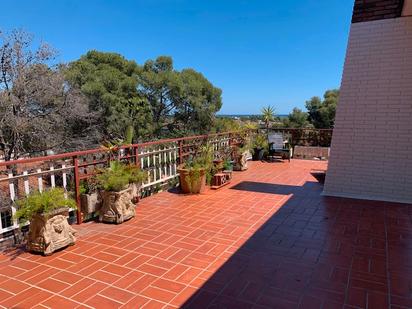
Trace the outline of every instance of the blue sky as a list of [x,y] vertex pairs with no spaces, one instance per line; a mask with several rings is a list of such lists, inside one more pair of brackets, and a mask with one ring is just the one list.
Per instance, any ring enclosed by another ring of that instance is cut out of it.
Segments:
[[172,55],[177,69],[191,67],[201,72],[215,85],[223,89],[223,103],[222,114],[242,114],[259,113],[261,107],[269,104],[275,106],[279,114],[286,114],[295,106],[303,108],[305,100],[315,95],[321,96],[326,89],[339,87],[349,31],[353,0],[197,0],[110,0],[38,0],[20,0],[16,1],[5,1],[0,12],[0,29],[5,30],[20,27],[34,34],[36,38],[48,42],[60,52],[59,61],[70,61],[76,59],[91,49],[117,52],[142,64],[145,60],[162,55]]

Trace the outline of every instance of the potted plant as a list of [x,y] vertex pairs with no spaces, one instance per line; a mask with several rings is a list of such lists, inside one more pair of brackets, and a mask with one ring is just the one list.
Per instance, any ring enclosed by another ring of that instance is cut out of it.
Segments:
[[145,180],[145,174],[139,167],[122,163],[118,161],[112,161],[109,168],[100,171],[96,177],[102,200],[102,205],[99,214],[99,220],[102,222],[114,223],[119,224],[135,216],[135,203],[141,183]]
[[81,181],[79,190],[80,192],[81,208],[82,212],[87,216],[89,216],[96,212],[100,210],[101,204],[101,199],[100,195],[98,191],[98,185],[96,177],[91,177]]
[[253,141],[252,152],[252,159],[255,161],[261,160],[265,157],[264,156],[268,149],[268,141],[266,135],[262,134],[257,134],[259,135],[256,135]]
[[206,185],[206,181],[211,182],[211,171],[213,167],[213,148],[209,145],[202,145],[198,151],[195,151],[194,157],[192,157],[186,162],[182,164],[178,167],[180,186],[183,193],[189,193],[196,194],[200,193],[204,191]]
[[230,159],[225,159],[225,161],[223,163],[223,170],[226,171],[232,171],[233,169],[233,165],[232,161],[228,160]]
[[18,209],[16,212],[15,217],[23,224],[30,221],[29,231],[27,237],[27,242],[26,246],[29,251],[38,252],[46,255],[50,255],[55,251],[75,243],[75,236],[76,232],[69,224],[67,220],[69,209],[78,207],[73,199],[66,197],[66,192],[61,188],[53,188],[42,192],[38,191],[30,194],[23,199],[17,201]]

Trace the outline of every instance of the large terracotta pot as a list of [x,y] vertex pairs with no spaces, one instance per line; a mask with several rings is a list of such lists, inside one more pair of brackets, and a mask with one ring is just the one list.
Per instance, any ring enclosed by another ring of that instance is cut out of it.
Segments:
[[180,181],[180,186],[183,193],[189,193],[196,194],[201,193],[205,190],[206,182],[206,172],[204,168],[195,171],[183,168],[178,168],[179,175]]
[[109,191],[101,191],[102,205],[99,216],[99,221],[104,222],[110,223],[114,223],[118,224],[130,219],[135,216],[135,206],[134,201],[136,197],[135,195],[137,190],[136,185],[132,184],[127,188],[119,192]]
[[27,242],[27,248],[29,251],[38,252],[46,255],[50,255],[55,251],[70,245],[74,245],[76,240],[75,236],[76,232],[69,224],[67,219],[69,208],[61,208],[48,213],[35,215],[31,218]]

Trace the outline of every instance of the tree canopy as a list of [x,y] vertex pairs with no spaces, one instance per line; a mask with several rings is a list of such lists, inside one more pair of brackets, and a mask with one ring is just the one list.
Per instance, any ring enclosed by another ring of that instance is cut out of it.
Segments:
[[306,102],[306,107],[308,111],[310,122],[315,126],[313,127],[321,129],[324,128],[333,128],[335,119],[336,109],[339,97],[339,92],[338,88],[333,90],[327,90],[324,95],[323,101],[318,97],[314,97]]
[[288,128],[306,128],[311,126],[310,122],[308,120],[308,113],[303,111],[302,110],[298,108],[294,108],[293,110],[283,121],[284,126]]
[[66,76],[71,83],[80,89],[90,100],[90,106],[92,110],[100,111],[103,115],[102,130],[105,135],[112,138],[123,138],[127,127],[132,126],[138,140],[171,136],[179,136],[190,133],[206,133],[214,122],[216,112],[222,107],[221,90],[215,87],[200,73],[192,69],[185,69],[179,72],[173,68],[172,57],[162,56],[154,60],[148,60],[142,67],[118,54],[90,51],[78,60],[70,64]]
[[183,69],[181,72],[174,70],[172,58],[164,56],[160,56],[155,60],[150,60],[145,63],[139,78],[140,83],[139,89],[147,99],[151,108],[153,119],[155,125],[153,133],[160,138],[165,134],[177,136],[192,133],[206,133],[214,123],[215,115],[220,109],[222,105],[221,90],[215,87],[200,73],[192,69]]
[[5,160],[16,159],[25,154],[31,155],[50,149],[78,149],[95,143],[99,137],[95,130],[95,124],[99,115],[89,112],[86,98],[75,88],[67,85],[63,73],[64,65],[51,65],[55,58],[56,53],[48,44],[42,44],[37,47],[32,45],[33,37],[24,31],[16,30],[8,34],[0,33],[0,151],[3,155]]
[[66,77],[72,85],[81,89],[82,93],[88,97],[91,110],[99,111],[102,115],[100,130],[106,138],[113,138],[124,139],[128,127],[132,127],[137,136],[143,137],[151,133],[152,127],[152,116],[149,105],[146,98],[138,89],[138,75],[141,69],[136,62],[128,60],[116,53],[106,53],[95,51],[90,51],[78,60],[71,63],[66,71]]

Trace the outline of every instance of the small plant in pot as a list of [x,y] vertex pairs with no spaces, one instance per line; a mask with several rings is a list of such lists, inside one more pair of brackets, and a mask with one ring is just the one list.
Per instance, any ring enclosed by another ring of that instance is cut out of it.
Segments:
[[253,140],[252,153],[253,151],[252,158],[254,161],[263,160],[265,154],[268,150],[269,144],[268,146],[268,141],[266,135],[261,134],[257,134]]
[[223,163],[223,167],[224,171],[231,171],[233,170],[233,166],[232,162],[228,159],[224,159],[226,160]]
[[79,190],[81,203],[81,210],[85,215],[90,217],[94,213],[100,210],[101,204],[101,199],[100,195],[98,191],[98,183],[96,177],[91,177],[81,181]]
[[61,188],[53,188],[42,192],[38,191],[30,194],[23,199],[17,201],[18,209],[16,212],[15,217],[23,224],[30,221],[29,231],[27,237],[27,242],[26,246],[29,251],[41,253],[45,255],[50,255],[55,251],[75,243],[75,236],[76,232],[69,224],[67,219],[70,208],[77,208],[76,202],[70,198],[66,198],[66,192]]
[[102,205],[99,214],[99,220],[102,222],[114,223],[119,224],[135,216],[135,204],[141,184],[145,179],[145,174],[139,167],[122,163],[118,161],[112,161],[109,168],[100,171],[96,177],[99,188],[101,191]]
[[210,183],[211,179],[211,173],[213,166],[213,148],[208,144],[200,147],[199,151],[196,151],[194,157],[192,157],[185,163],[180,165],[178,169],[180,182],[180,186],[183,193],[187,193],[196,194],[203,192],[206,186],[206,182]]

